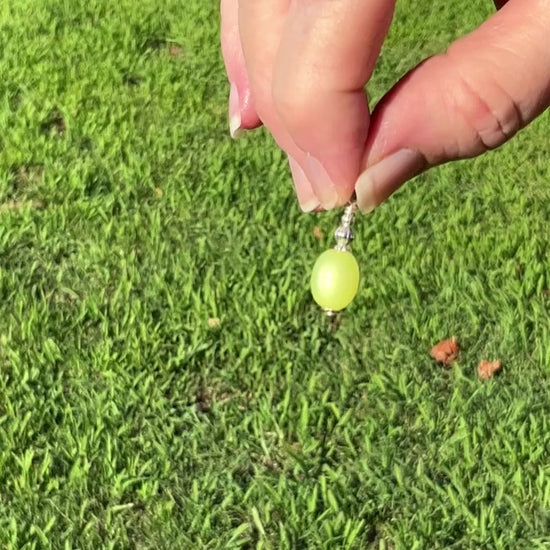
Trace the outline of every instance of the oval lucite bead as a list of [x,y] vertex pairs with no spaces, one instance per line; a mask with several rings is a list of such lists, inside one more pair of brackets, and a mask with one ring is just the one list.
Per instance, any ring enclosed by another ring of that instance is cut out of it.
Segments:
[[351,252],[331,249],[321,254],[314,265],[311,277],[311,291],[314,299],[322,308],[336,312],[345,308],[351,303],[358,291],[360,275],[358,262]]

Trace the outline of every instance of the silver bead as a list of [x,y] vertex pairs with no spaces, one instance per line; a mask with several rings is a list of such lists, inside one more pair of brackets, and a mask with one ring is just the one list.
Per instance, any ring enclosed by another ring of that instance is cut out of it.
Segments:
[[355,211],[357,207],[354,201],[347,206],[341,219],[341,224],[335,231],[334,235],[336,242],[335,249],[342,251],[349,251],[354,237],[352,229]]
[[339,243],[344,240],[346,243],[351,243],[354,237],[353,233],[350,227],[339,226],[336,230],[334,234],[335,240]]

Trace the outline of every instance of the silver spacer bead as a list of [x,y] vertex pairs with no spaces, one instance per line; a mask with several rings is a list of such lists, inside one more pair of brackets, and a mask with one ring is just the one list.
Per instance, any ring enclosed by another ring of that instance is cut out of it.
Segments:
[[335,231],[334,235],[336,242],[335,249],[341,251],[349,251],[354,237],[352,227],[357,206],[355,202],[351,202],[346,208],[341,219],[341,224]]

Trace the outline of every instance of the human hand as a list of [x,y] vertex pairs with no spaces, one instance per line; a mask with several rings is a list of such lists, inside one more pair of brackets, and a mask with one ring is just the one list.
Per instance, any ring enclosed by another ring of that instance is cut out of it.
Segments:
[[232,134],[264,124],[282,149],[287,152],[299,202],[304,211],[333,208],[345,204],[356,190],[359,207],[366,212],[376,207],[404,183],[428,168],[453,160],[472,157],[501,145],[550,105],[550,0],[495,0],[496,7],[502,9],[476,30],[452,44],[445,54],[432,57],[413,69],[390,90],[370,115],[364,88],[371,75],[393,15],[395,0],[293,0],[221,0],[222,26],[222,50],[231,87],[230,102],[230,123]]

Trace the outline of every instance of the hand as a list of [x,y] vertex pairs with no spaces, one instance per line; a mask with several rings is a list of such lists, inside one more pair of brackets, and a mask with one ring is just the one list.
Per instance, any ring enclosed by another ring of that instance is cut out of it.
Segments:
[[359,208],[366,212],[373,209],[404,183],[424,170],[451,160],[473,157],[501,145],[550,105],[550,0],[494,0],[498,8],[503,8],[479,28],[451,45],[446,53],[429,59],[417,66],[390,90],[370,115],[364,88],[371,75],[393,15],[395,0],[221,0],[222,26],[222,49],[231,86],[230,101],[230,123],[232,134],[264,124],[282,149],[287,151],[299,202],[304,211],[333,208],[345,204],[356,190]]

